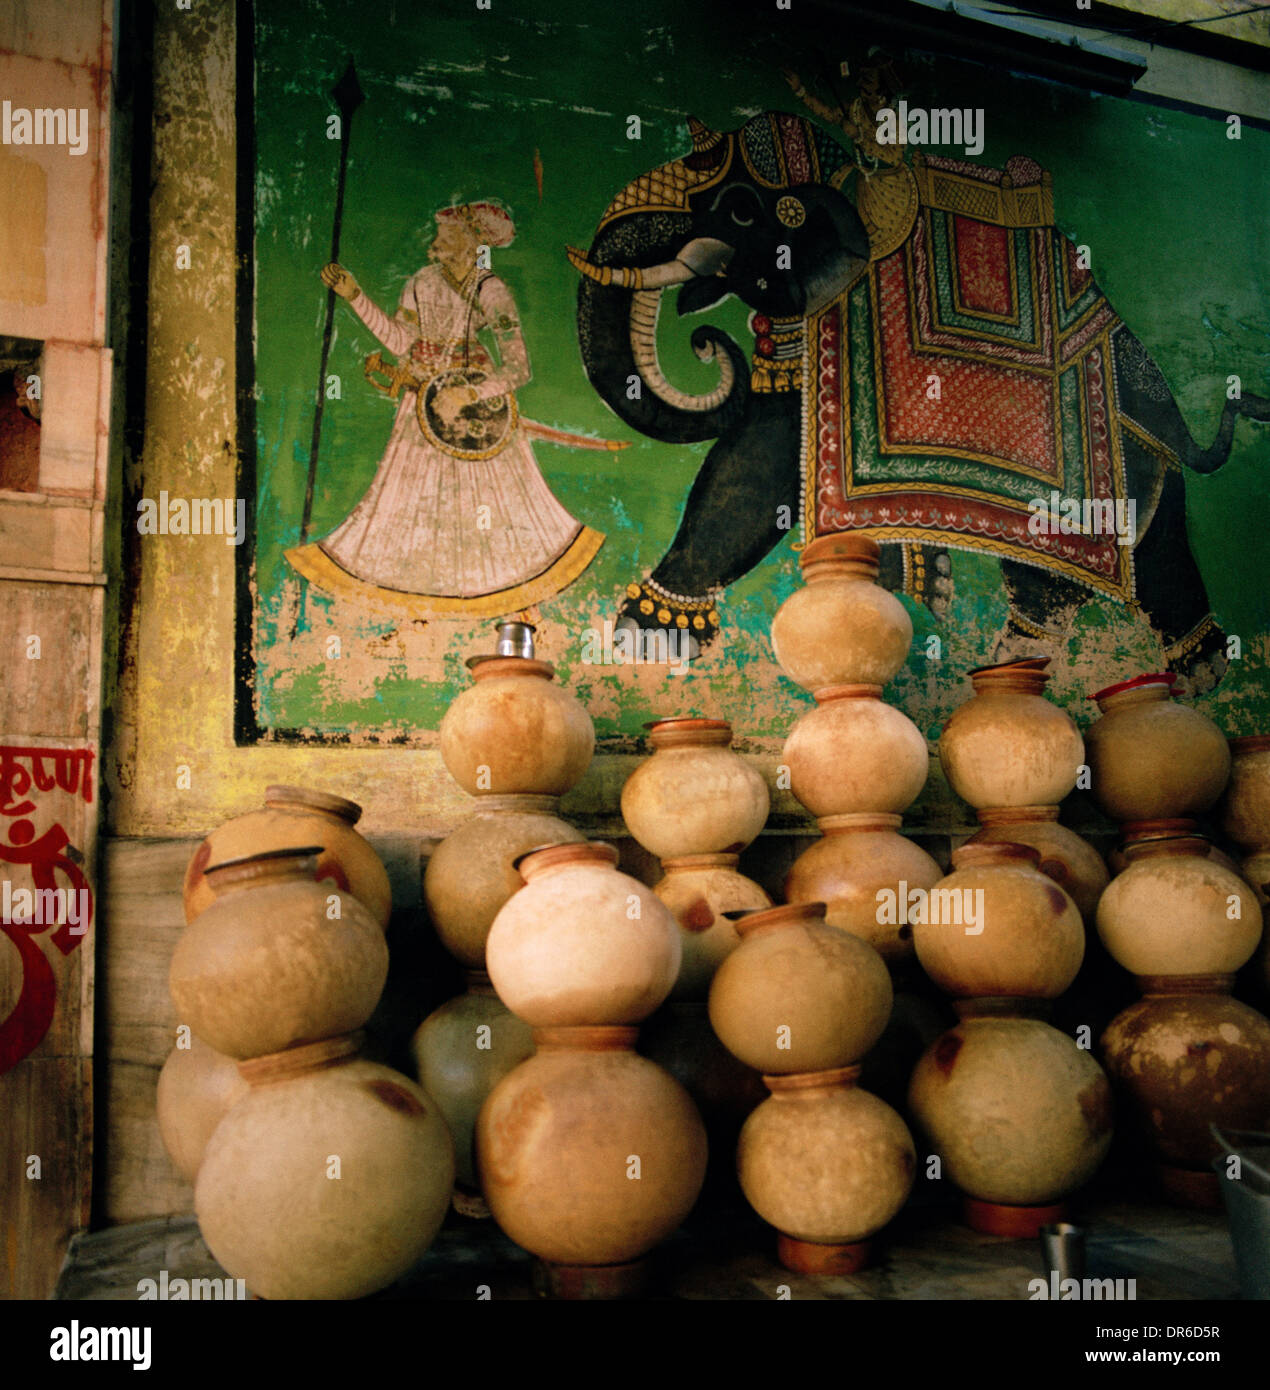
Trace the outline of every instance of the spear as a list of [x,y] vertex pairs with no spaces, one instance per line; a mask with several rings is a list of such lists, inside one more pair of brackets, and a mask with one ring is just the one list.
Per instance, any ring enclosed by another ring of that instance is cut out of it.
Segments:
[[[366,98],[358,80],[353,61],[350,57],[344,73],[331,94],[340,112],[340,156],[329,262],[338,262],[352,115]],[[306,543],[310,526],[325,393],[325,381],[331,343],[336,296],[334,289],[328,289],[318,379],[318,385],[300,537],[300,544]]]
[[[343,75],[332,90],[331,95],[340,112],[340,153],[329,262],[338,262],[352,116],[366,99],[350,56]],[[325,383],[332,336],[336,296],[334,289],[328,289],[327,294],[314,417],[299,543],[303,546],[307,541],[311,520],[325,396]],[[296,617],[296,629],[304,613],[304,591],[302,587],[299,610]]]

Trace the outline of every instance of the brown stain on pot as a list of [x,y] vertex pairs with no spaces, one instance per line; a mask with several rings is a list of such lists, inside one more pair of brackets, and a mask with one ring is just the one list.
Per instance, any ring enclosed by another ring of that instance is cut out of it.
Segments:
[[1068,899],[1066,894],[1059,888],[1047,885],[1047,894],[1053,910],[1056,915],[1062,915],[1067,907]]
[[1100,1077],[1078,1094],[1078,1101],[1082,1115],[1092,1139],[1099,1139],[1112,1129],[1112,1106],[1110,1086],[1104,1077]]
[[422,1116],[426,1114],[424,1106],[411,1094],[402,1087],[388,1080],[371,1080],[363,1083],[364,1087],[379,1100],[398,1112],[410,1116]]
[[328,880],[334,882],[338,889],[343,892],[351,892],[350,885],[342,867],[336,860],[324,856],[319,859],[315,880],[319,882]]
[[685,930],[696,932],[704,931],[710,928],[715,920],[714,915],[707,901],[703,898],[698,898],[687,907],[682,916],[681,924]]
[[500,1107],[493,1117],[490,1127],[490,1141],[486,1155],[490,1174],[499,1183],[510,1186],[516,1180],[519,1161],[530,1149],[534,1132],[548,1120],[549,1103],[542,1090],[535,1086],[529,1086],[516,1093],[509,1104]]
[[963,1044],[963,1039],[956,1031],[943,1035],[936,1043],[933,1052],[933,1059],[936,1065],[946,1078],[950,1075]]

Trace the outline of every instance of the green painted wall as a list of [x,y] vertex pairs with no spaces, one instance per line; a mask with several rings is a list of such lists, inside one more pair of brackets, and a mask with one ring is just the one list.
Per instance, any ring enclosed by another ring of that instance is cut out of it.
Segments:
[[[369,98],[353,121],[341,260],[389,313],[405,280],[424,264],[435,210],[454,201],[500,198],[516,217],[517,239],[492,262],[517,299],[534,376],[518,397],[523,413],[560,428],[634,441],[618,456],[535,445],[539,466],[565,508],[609,537],[593,565],[563,596],[543,604],[542,651],[590,708],[600,737],[619,747],[655,715],[689,711],[730,716],[742,735],[779,741],[808,699],[777,671],[766,636],[772,613],[797,582],[796,554],[784,545],[726,595],[724,642],[686,676],[581,663],[582,630],[612,617],[623,586],[655,565],[673,535],[687,490],[709,446],[660,446],[627,430],[606,409],[584,378],[575,335],[576,277],[562,255],[565,243],[586,246],[611,195],[635,175],[685,151],[684,113],[726,130],[765,108],[800,111],[778,69],[786,63],[812,84],[824,62],[774,16],[770,30],[729,31],[726,7],[646,0],[634,11],[573,0],[544,4],[431,0],[425,5],[257,0],[256,158],[257,382],[256,714],[262,728],[320,738],[428,743],[452,696],[469,682],[462,658],[491,647],[487,623],[397,627],[309,591],[293,638],[299,583],[282,553],[298,540],[325,299],[317,274],[327,257],[339,143],[327,139],[328,93],[350,53]],[[1094,272],[1115,307],[1159,363],[1195,435],[1206,443],[1217,426],[1228,374],[1269,395],[1270,135],[1247,127],[1232,141],[1222,121],[928,58],[900,62],[911,104],[984,108],[987,140],[978,162],[999,167],[1014,153],[1028,154],[1052,173],[1057,225],[1092,250]],[[1218,474],[1186,481],[1192,545],[1220,623],[1242,641],[1243,655],[1205,704],[1232,735],[1270,727],[1267,496],[1270,426],[1239,422],[1231,458]],[[943,624],[916,610],[914,655],[887,692],[931,736],[966,693],[963,671],[985,660],[1007,610],[995,560],[954,551],[955,608]],[[379,345],[341,302],[329,370],[342,378],[342,400],[327,402],[311,536],[319,539],[347,516],[374,474],[395,409],[362,380],[362,359]],[[1158,641],[1114,603],[1091,594],[1067,657],[1057,662],[1052,692],[1086,718],[1088,690],[1161,663]],[[707,388],[715,378],[687,349],[688,328],[665,303],[660,324],[667,376],[686,390]],[[746,344],[744,307],[734,300],[689,322],[717,322]],[[942,660],[927,661],[921,639],[934,631],[943,639]],[[627,116],[639,115],[643,138],[627,140]],[[850,54],[833,40],[822,46],[834,63]],[[536,150],[544,170],[541,202],[533,175]],[[328,659],[328,636],[340,636],[341,659]]]

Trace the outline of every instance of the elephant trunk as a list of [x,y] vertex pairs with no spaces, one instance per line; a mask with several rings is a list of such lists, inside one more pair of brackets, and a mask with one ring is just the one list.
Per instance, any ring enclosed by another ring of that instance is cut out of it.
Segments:
[[629,273],[614,272],[607,285],[586,274],[579,287],[578,327],[584,367],[593,386],[618,417],[639,432],[665,442],[692,443],[719,437],[740,420],[748,400],[748,363],[731,338],[715,327],[697,328],[690,342],[699,360],[718,362],[721,376],[715,388],[700,396],[682,392],[666,379],[657,353],[656,328],[664,286],[691,278],[694,271],[674,258],[691,238],[689,218],[637,213],[609,224],[599,233],[586,258],[592,268],[620,267]]

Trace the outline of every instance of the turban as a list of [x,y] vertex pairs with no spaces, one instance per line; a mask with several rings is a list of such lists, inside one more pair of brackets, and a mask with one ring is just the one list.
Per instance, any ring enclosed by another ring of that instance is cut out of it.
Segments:
[[509,214],[502,208],[488,202],[452,205],[438,212],[437,218],[457,218],[470,227],[481,243],[494,247],[505,247],[512,242],[515,232],[514,224]]

